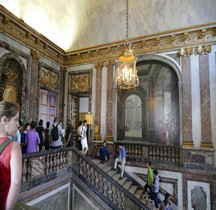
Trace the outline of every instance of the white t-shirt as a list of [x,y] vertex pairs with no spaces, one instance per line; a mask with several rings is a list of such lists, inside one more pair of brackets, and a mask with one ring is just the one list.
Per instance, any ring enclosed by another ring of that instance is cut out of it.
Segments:
[[51,137],[51,146],[56,147],[63,145],[62,144],[62,137],[64,133],[63,134],[63,130],[60,124],[58,124],[58,129],[59,137],[57,141],[53,141],[52,138],[51,134],[53,127],[53,125],[56,126],[57,126],[57,123],[55,123],[53,124],[51,129],[50,128],[49,134]]

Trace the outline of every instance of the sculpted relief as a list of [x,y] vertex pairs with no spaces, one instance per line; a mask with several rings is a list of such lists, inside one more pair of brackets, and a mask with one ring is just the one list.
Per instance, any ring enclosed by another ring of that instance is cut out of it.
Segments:
[[16,60],[11,59],[7,59],[4,63],[2,67],[1,81],[0,88],[1,92],[0,97],[1,100],[8,100],[20,103],[21,93],[22,81],[22,75],[21,70],[19,65]]
[[40,78],[41,86],[45,86],[50,88],[55,89],[58,87],[58,76],[57,74],[43,68],[42,69],[40,74]]
[[76,92],[88,92],[90,89],[90,75],[86,73],[87,74],[83,74],[71,75],[71,91]]

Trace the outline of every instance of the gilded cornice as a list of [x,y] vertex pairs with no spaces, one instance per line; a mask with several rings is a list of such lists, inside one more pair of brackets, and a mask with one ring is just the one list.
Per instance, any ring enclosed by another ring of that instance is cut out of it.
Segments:
[[[136,39],[129,40],[133,45],[135,49],[135,54],[140,55],[165,51],[178,50],[182,48],[191,50],[191,48],[196,48],[200,45],[210,45],[216,43],[216,23],[208,23],[210,24],[201,25],[194,27],[190,27],[182,29],[161,33],[140,37]],[[124,49],[124,42],[123,41],[96,47],[88,48],[68,53],[66,52],[65,65],[69,65],[85,63],[115,59],[122,53],[122,49]]]
[[[123,51],[124,49],[125,40],[91,47],[70,52],[66,52],[45,37],[43,36],[20,19],[15,16],[7,10],[0,4],[0,31],[14,38],[30,48],[36,50],[41,56],[45,56],[55,61],[59,64],[66,67],[71,65],[87,63],[92,63],[110,60],[116,60]],[[135,38],[128,40],[133,44],[136,56],[151,53],[175,50],[180,50],[183,48],[186,56],[190,55],[188,49],[195,48],[197,49],[199,45],[204,46],[203,48],[201,53],[208,53],[209,50],[204,47],[207,45],[211,45],[216,43],[216,22],[174,30],[161,33],[153,34]]]
[[7,10],[1,5],[0,6],[0,30],[4,33],[14,38],[24,44],[33,49],[42,55],[46,56],[51,59],[62,65],[64,64],[64,57],[65,53],[64,50],[63,50],[46,38],[29,26],[24,22],[15,16]]

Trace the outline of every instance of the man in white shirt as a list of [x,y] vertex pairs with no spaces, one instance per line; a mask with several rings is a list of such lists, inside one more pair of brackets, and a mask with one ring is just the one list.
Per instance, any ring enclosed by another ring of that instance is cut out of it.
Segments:
[[86,155],[88,151],[87,135],[87,120],[85,120],[84,119],[83,124],[80,129],[80,134],[79,134],[81,137],[82,153],[85,155]]

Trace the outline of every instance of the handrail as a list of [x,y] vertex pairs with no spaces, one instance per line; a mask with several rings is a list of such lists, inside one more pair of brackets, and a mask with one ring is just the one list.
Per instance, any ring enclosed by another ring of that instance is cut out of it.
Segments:
[[[89,164],[89,168],[90,170],[92,166],[99,174],[100,177],[100,174],[103,178],[101,180],[104,178],[110,183],[113,185],[110,189],[114,186],[122,193],[119,194],[122,194],[128,198],[140,209],[149,210],[149,208],[144,204],[135,196],[123,187],[121,185],[108,175],[99,167],[94,163],[87,157],[82,154],[76,148],[72,148],[73,152],[77,155],[82,158],[82,160],[88,163]],[[92,187],[95,188],[95,192],[98,192],[98,190],[101,190],[99,186],[98,188],[94,185],[90,186]],[[87,179],[89,178],[84,176],[86,175],[84,174],[77,173],[83,178]],[[117,204],[118,208],[117,209],[121,208],[120,209],[124,208],[124,205],[123,202],[121,207]],[[100,194],[99,192],[100,197],[104,197]],[[108,205],[110,205],[110,202],[108,202]],[[105,199],[105,203],[107,200],[108,199]],[[89,175],[91,175],[90,173]],[[111,200],[112,202],[112,199]]]
[[37,185],[45,182],[58,176],[58,171],[63,169],[67,173],[67,168],[72,166],[72,173],[80,179],[96,194],[108,205],[113,209],[125,209],[125,201],[127,201],[127,205],[132,205],[137,207],[137,209],[149,210],[149,208],[136,197],[128,191],[112,178],[107,174],[87,157],[82,154],[77,148],[73,147],[67,148],[61,148],[53,150],[45,151],[23,155],[23,164],[22,191],[28,189]]

